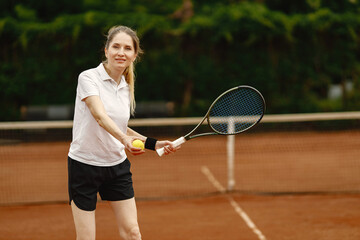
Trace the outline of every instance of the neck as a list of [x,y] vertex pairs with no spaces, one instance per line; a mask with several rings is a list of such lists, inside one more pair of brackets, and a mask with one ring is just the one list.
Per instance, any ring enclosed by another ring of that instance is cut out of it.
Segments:
[[104,67],[109,76],[118,84],[120,84],[122,75],[124,71],[125,70],[121,70],[121,71],[111,68],[112,67],[105,63],[104,62]]

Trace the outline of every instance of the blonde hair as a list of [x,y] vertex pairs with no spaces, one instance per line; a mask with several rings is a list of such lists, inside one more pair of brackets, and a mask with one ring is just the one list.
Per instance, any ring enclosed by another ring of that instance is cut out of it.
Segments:
[[[140,41],[135,30],[125,26],[114,26],[108,30],[107,39],[105,44],[105,48],[108,49],[110,44],[113,39],[117,34],[122,32],[127,34],[128,35],[132,38],[135,52],[137,55],[136,60],[140,57],[138,56],[143,53],[143,51],[140,46]],[[135,66],[134,66],[136,61],[135,61],[130,64],[125,70],[123,74],[127,83],[129,84],[130,92],[130,111],[131,115],[134,115],[135,111],[136,104],[135,99]],[[103,63],[107,63],[106,59]]]

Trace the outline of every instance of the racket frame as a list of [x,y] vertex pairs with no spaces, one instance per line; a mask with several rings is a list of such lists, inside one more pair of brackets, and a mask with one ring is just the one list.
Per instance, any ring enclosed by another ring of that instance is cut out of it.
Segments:
[[[206,114],[200,122],[187,134],[173,141],[174,146],[176,147],[191,139],[204,136],[215,135],[234,135],[245,131],[253,127],[259,123],[263,117],[266,109],[265,99],[259,91],[253,87],[246,85],[241,85],[227,90],[217,97],[210,106]],[[257,93],[261,98],[263,103],[264,109],[261,116],[260,117],[254,124],[240,131],[233,133],[222,133],[217,131],[212,127],[210,123],[209,116],[211,110],[218,100],[226,94],[240,88],[247,88],[251,89]],[[203,123],[206,118],[207,122],[207,123],[210,128],[213,132],[210,132],[202,133],[191,136]],[[161,148],[156,150],[159,156],[162,156],[164,153],[164,148]]]
[[[185,140],[189,140],[198,137],[206,136],[211,135],[235,135],[239,133],[243,132],[253,127],[259,123],[263,117],[266,109],[265,99],[259,91],[253,87],[246,85],[241,85],[227,90],[217,97],[213,102],[209,108],[206,114],[196,127],[194,129],[184,136]],[[254,91],[260,96],[263,103],[264,109],[264,110],[261,116],[256,122],[256,123],[240,131],[233,133],[223,133],[219,132],[211,126],[210,122],[209,117],[210,112],[218,100],[228,93],[235,90],[239,89],[240,88],[248,88]],[[192,133],[195,132],[198,127],[202,125],[206,118],[207,124],[213,132],[209,132],[198,134],[191,136]]]

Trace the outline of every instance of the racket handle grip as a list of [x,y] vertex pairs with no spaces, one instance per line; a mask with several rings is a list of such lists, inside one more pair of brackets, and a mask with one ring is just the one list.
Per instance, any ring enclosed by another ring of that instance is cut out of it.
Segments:
[[[179,146],[185,142],[186,142],[186,139],[183,137],[181,137],[172,142],[174,146],[174,147],[178,147]],[[162,148],[156,150],[156,151],[160,157],[164,154],[164,147]]]

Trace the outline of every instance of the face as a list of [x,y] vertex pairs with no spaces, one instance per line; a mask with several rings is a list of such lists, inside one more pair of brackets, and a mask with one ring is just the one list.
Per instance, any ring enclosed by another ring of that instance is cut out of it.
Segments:
[[108,61],[108,67],[112,69],[116,69],[118,71],[123,71],[135,60],[137,55],[135,52],[135,50],[132,38],[127,34],[123,32],[119,32],[121,33],[116,34],[110,43],[108,49],[105,48],[105,55]]

